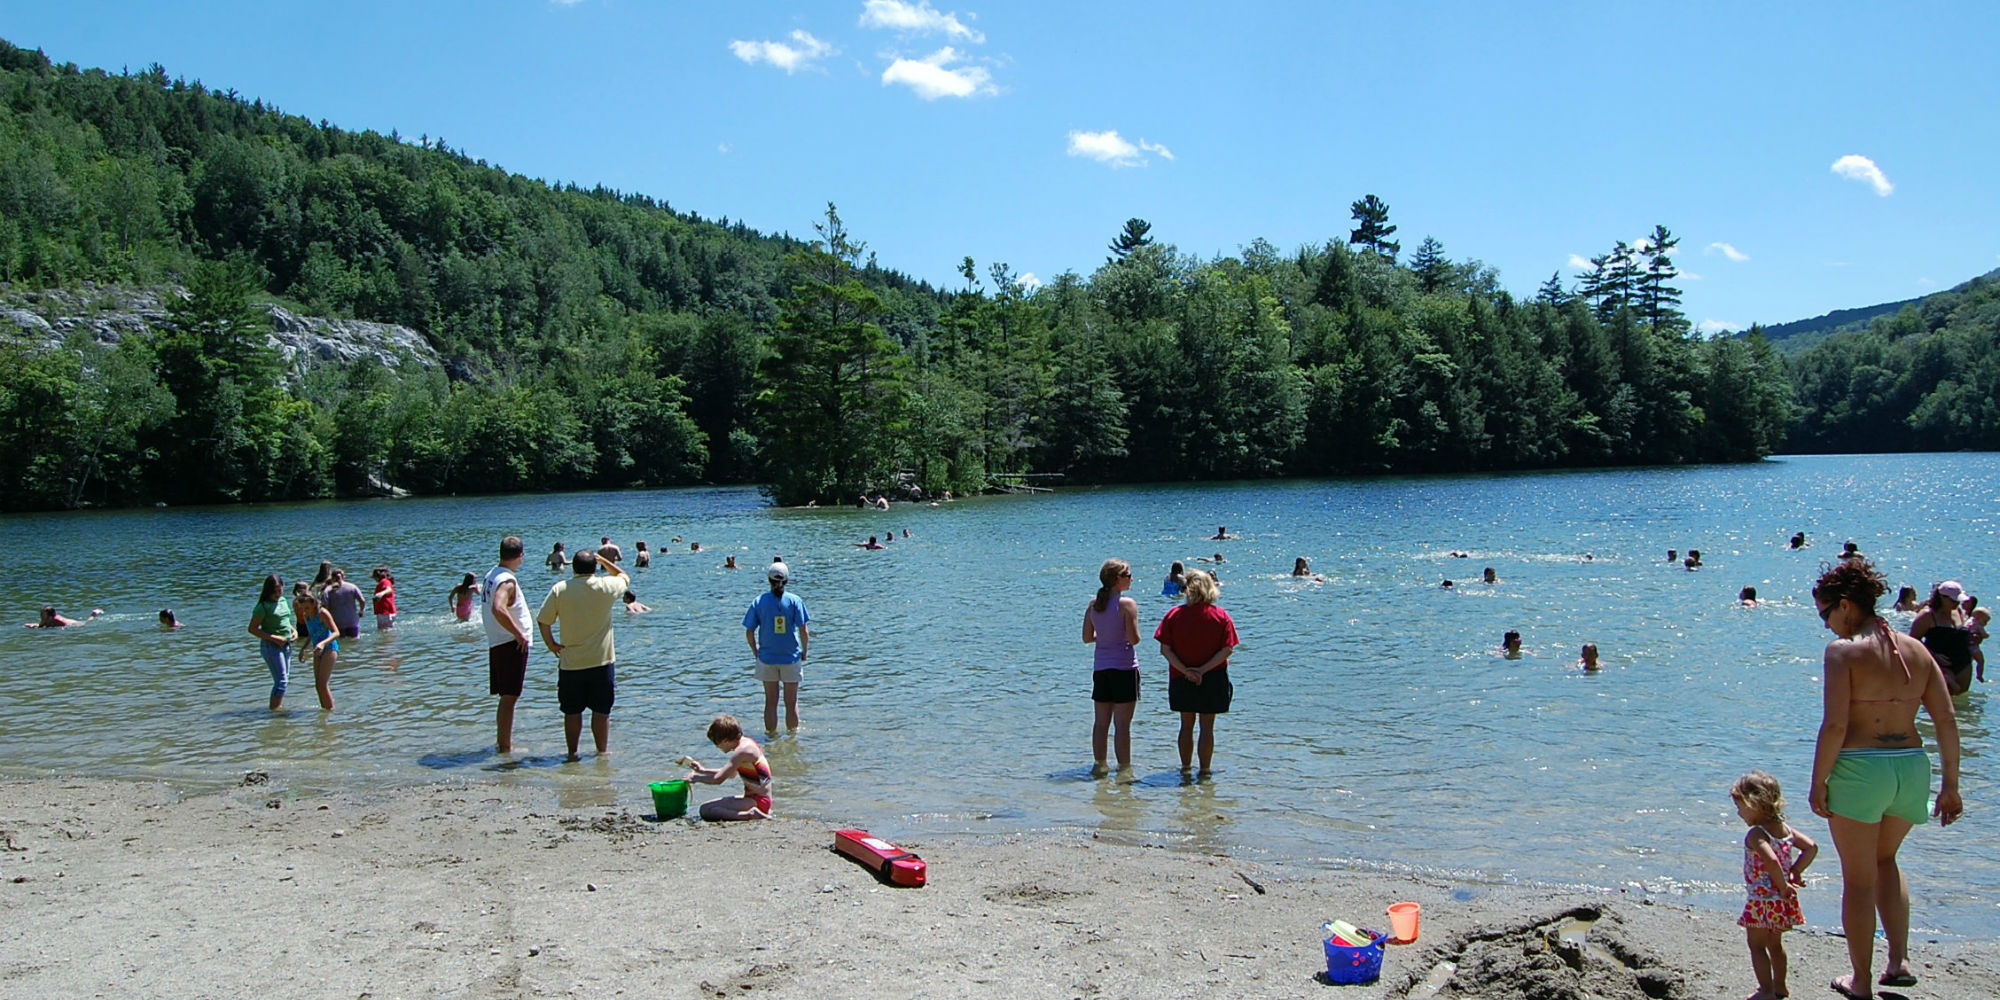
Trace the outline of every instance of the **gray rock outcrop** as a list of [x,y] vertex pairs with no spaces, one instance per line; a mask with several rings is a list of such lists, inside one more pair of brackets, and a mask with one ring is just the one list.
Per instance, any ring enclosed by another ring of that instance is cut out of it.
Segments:
[[[170,327],[164,296],[179,289],[150,289],[88,284],[66,289],[0,292],[0,332],[12,327],[24,338],[53,345],[80,331],[100,343],[115,344],[129,336],[147,336]],[[270,317],[269,343],[292,371],[301,372],[327,365],[347,365],[371,356],[391,369],[409,361],[426,370],[440,366],[443,360],[420,333],[407,327],[360,320],[302,316],[274,303],[255,306]]]

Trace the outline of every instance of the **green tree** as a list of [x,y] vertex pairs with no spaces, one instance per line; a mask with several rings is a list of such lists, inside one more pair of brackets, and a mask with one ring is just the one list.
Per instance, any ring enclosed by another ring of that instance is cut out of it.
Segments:
[[185,501],[272,499],[287,495],[277,475],[285,433],[277,356],[267,343],[267,321],[248,301],[253,284],[241,271],[221,263],[198,261],[183,273],[185,290],[168,301],[168,332],[157,339],[160,382],[175,399],[175,412],[157,445],[162,460],[156,471],[161,494]]
[[1410,268],[1415,273],[1424,292],[1429,293],[1438,291],[1449,282],[1452,272],[1451,263],[1444,253],[1442,244],[1431,236],[1426,236],[1410,261]]
[[[1121,232],[1117,234],[1109,245],[1112,255],[1107,262],[1113,262],[1126,259],[1131,253],[1154,242],[1149,233],[1152,225],[1146,220],[1134,217],[1126,221]],[[966,263],[970,267],[971,258],[967,256]]]
[[1352,217],[1358,224],[1351,232],[1348,242],[1380,255],[1392,261],[1400,251],[1400,243],[1390,239],[1398,227],[1389,223],[1389,206],[1376,195],[1370,194],[1352,203],[1351,208]]
[[840,502],[865,490],[887,488],[893,479],[893,448],[905,410],[903,360],[876,322],[885,312],[882,298],[859,281],[856,265],[866,246],[851,240],[833,204],[829,204],[824,222],[814,225],[820,241],[796,252],[791,259],[800,276],[791,296],[781,304],[776,330],[758,367],[754,408],[772,497],[783,506],[812,500]]

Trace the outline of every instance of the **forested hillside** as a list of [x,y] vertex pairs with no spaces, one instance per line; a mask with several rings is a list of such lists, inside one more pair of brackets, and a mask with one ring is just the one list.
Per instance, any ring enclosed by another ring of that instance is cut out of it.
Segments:
[[[1811,318],[1762,327],[1761,332],[1783,355],[1792,356],[1816,346],[1835,334],[1863,330],[1877,317],[1890,316],[1909,306],[1920,306],[1927,296],[1893,302],[1836,310]],[[1996,269],[1972,281],[2000,279],[2000,269]],[[1949,290],[1955,292],[1967,290],[1971,281]]]
[[[549,185],[489,166],[440,140],[346,131],[150,70],[130,75],[85,71],[0,42],[0,281],[19,289],[97,281],[180,288],[166,329],[111,346],[74,339],[55,348],[9,336],[0,345],[0,502],[9,508],[345,495],[382,481],[419,492],[581,488],[711,481],[767,481],[778,502],[848,500],[863,489],[983,489],[995,474],[1054,471],[1079,480],[1141,480],[1742,460],[1771,452],[1792,422],[1790,386],[1778,357],[1760,338],[1699,340],[1680,313],[1668,230],[1608,250],[1576,289],[1551,278],[1533,299],[1517,299],[1477,260],[1454,261],[1429,237],[1404,262],[1387,205],[1371,195],[1353,202],[1354,230],[1292,251],[1254,239],[1233,257],[1190,257],[1130,220],[1097,270],[1024,287],[1008,264],[963,262],[964,285],[943,291],[879,266],[831,208],[809,244],[676,212],[648,196]],[[432,372],[367,364],[288,378],[277,368],[245,304],[261,296],[321,314],[399,323],[421,331],[448,362]]]
[[1835,334],[1819,345],[1790,359],[1802,415],[1786,449],[1804,452],[1869,452],[1985,450],[2000,449],[2000,276],[1990,274],[1949,291],[1931,295],[1871,321],[1865,329]]

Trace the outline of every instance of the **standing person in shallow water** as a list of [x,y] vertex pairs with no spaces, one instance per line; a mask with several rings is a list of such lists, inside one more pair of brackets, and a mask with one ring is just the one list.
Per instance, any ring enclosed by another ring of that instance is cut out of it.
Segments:
[[1100,586],[1093,601],[1087,604],[1082,627],[1082,642],[1094,645],[1092,694],[1095,716],[1091,740],[1095,774],[1106,774],[1107,736],[1115,728],[1115,751],[1119,771],[1130,768],[1130,725],[1140,694],[1140,678],[1135,647],[1140,638],[1137,602],[1126,594],[1132,585],[1132,574],[1127,561],[1109,558],[1099,569]]
[[1229,712],[1233,691],[1226,667],[1239,640],[1231,617],[1215,603],[1220,593],[1213,577],[1199,569],[1186,572],[1185,589],[1187,602],[1169,610],[1154,634],[1170,667],[1169,708],[1180,715],[1181,724],[1177,743],[1183,772],[1189,769],[1198,753],[1201,777],[1212,773],[1214,716]]
[[1943,672],[1951,694],[1962,694],[1970,688],[1974,670],[1971,654],[1971,630],[1963,612],[1964,587],[1956,581],[1945,581],[1935,587],[1929,602],[1911,623],[1909,634],[1923,643]]
[[1824,572],[1811,592],[1824,626],[1837,636],[1824,650],[1824,716],[1817,735],[1810,792],[1811,811],[1827,819],[1842,868],[1842,920],[1852,972],[1832,982],[1833,990],[1856,1000],[1872,996],[1872,951],[1878,915],[1887,944],[1887,961],[1880,985],[1907,986],[1917,982],[1908,963],[1909,887],[1895,857],[1911,827],[1924,823],[1932,768],[1915,721],[1919,706],[1931,716],[1942,778],[1931,814],[1947,827],[1963,814],[1959,788],[1961,745],[1953,704],[1942,671],[1920,641],[1897,633],[1874,610],[1887,582],[1866,559],[1843,559]]
[[474,598],[481,594],[481,587],[476,576],[471,573],[465,573],[461,582],[450,591],[447,596],[448,604],[457,620],[464,622],[469,621],[472,617]]
[[269,670],[272,680],[269,702],[270,711],[279,711],[288,688],[290,657],[290,646],[297,636],[292,610],[285,600],[282,579],[276,574],[271,574],[265,579],[247,631],[259,641],[259,651]]
[[379,632],[394,629],[397,612],[394,581],[387,566],[378,566],[370,574],[375,583],[372,599],[373,608]]
[[1178,597],[1182,594],[1186,570],[1184,564],[1180,561],[1174,561],[1163,583],[1161,595],[1168,597]]
[[524,560],[524,543],[519,537],[509,535],[500,541],[497,565],[484,577],[481,605],[489,671],[489,693],[499,699],[495,714],[496,730],[496,753],[512,753],[512,734],[516,706],[523,689],[532,646],[528,605],[516,577]]
[[753,654],[754,672],[764,691],[764,724],[767,732],[776,732],[778,699],[782,688],[787,728],[797,730],[801,724],[797,703],[805,659],[809,648],[808,613],[802,599],[785,591],[789,581],[789,569],[783,562],[775,561],[767,569],[768,591],[752,601],[743,618],[746,640]]
[[336,568],[331,573],[321,600],[333,617],[341,638],[358,638],[362,611],[367,602],[359,588],[345,579],[344,570]]
[[317,597],[308,592],[301,596],[298,603],[303,612],[303,624],[308,638],[313,667],[315,689],[322,711],[332,711],[336,706],[330,688],[331,673],[338,660],[338,636],[331,616]]
[[[630,580],[617,563],[602,560],[597,552],[584,550],[573,556],[574,577],[554,585],[538,612],[537,621],[546,647],[558,656],[558,699],[564,722],[568,761],[577,761],[584,711],[591,711],[591,730],[597,754],[607,754],[610,714],[615,704],[616,670],[612,615]],[[609,575],[596,576],[601,560]],[[560,627],[560,642],[551,626]]]

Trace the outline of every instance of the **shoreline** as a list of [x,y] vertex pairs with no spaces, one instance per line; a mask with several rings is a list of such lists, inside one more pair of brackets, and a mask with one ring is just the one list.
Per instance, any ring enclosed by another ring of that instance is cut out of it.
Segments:
[[[1387,903],[1410,899],[1424,906],[1419,941],[1387,948],[1380,981],[1340,995],[1386,997],[1538,995],[1614,1000],[1746,995],[1756,986],[1733,914],[1619,896],[1310,868],[1299,864],[1033,834],[914,837],[899,843],[931,864],[927,888],[893,889],[830,850],[830,825],[791,817],[734,825],[648,820],[626,807],[554,808],[546,791],[453,783],[293,799],[267,784],[183,797],[162,783],[47,778],[0,781],[0,897],[18,934],[4,973],[17,995],[176,997],[253,995],[444,996],[602,995],[789,996],[1112,996],[1299,996],[1325,967],[1317,926],[1337,917],[1376,927]],[[1920,984],[1900,996],[1978,996],[2000,978],[2000,942],[1918,939],[1911,946]],[[1788,934],[1794,992],[1813,996],[1846,967],[1844,939],[1819,929]]]

